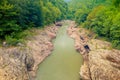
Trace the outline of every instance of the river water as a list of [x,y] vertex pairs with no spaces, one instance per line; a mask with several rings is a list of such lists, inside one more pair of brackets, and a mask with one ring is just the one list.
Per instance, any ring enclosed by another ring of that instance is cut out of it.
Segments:
[[68,25],[63,25],[59,30],[56,38],[53,42],[54,46],[54,49],[51,55],[44,60],[39,66],[38,73],[37,71],[37,76],[36,80],[80,80],[80,76],[79,73],[80,67],[82,63],[82,59],[80,54],[76,52],[75,48],[74,47],[74,40],[69,37],[66,32],[67,30]]

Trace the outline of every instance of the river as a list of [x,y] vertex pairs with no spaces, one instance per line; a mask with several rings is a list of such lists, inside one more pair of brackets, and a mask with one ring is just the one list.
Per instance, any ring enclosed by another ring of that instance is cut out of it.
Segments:
[[53,42],[54,46],[54,50],[53,50],[51,55],[44,60],[39,66],[39,68],[37,74],[36,80],[80,80],[80,74],[79,76],[80,67],[82,63],[82,60],[81,55],[77,52],[76,51],[74,47],[74,40],[69,37],[66,32],[67,31],[67,27],[70,25],[66,24],[62,26],[59,30],[57,34],[57,36]]

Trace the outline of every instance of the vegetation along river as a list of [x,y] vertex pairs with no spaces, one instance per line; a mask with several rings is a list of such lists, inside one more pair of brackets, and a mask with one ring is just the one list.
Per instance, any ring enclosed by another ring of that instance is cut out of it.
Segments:
[[80,76],[79,73],[80,67],[82,63],[82,59],[80,54],[76,52],[76,51],[74,47],[74,40],[70,38],[67,34],[67,31],[66,33],[68,25],[63,25],[59,30],[56,38],[53,42],[54,45],[54,49],[51,55],[39,65],[39,69],[37,73],[37,76],[36,80],[80,80]]

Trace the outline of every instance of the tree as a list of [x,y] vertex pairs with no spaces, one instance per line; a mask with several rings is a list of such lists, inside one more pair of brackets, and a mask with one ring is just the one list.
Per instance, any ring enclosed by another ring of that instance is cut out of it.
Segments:
[[5,38],[5,35],[10,35],[15,32],[19,31],[21,29],[19,25],[18,26],[17,22],[14,17],[17,17],[18,16],[17,11],[14,11],[14,5],[10,4],[9,4],[7,0],[3,0],[0,5],[0,16],[1,14],[0,19],[0,36],[1,38]]

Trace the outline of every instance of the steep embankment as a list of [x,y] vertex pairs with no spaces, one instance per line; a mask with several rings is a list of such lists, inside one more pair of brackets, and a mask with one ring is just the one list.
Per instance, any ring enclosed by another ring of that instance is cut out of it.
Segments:
[[10,48],[2,47],[0,49],[0,80],[30,80],[30,78],[35,76],[36,74],[36,70],[38,69],[38,65],[50,54],[53,49],[53,44],[51,42],[52,39],[56,37],[56,33],[58,29],[58,27],[54,25],[50,26],[48,26],[42,30],[36,30],[36,29],[32,31],[36,33],[36,35],[35,35],[27,40],[27,41],[26,45],[21,45],[18,47],[8,47]]
[[68,33],[74,40],[75,38],[75,47],[78,52],[80,52],[83,57],[84,62],[80,69],[80,74],[83,80],[120,80],[120,50],[118,50],[112,49],[111,44],[108,42],[100,40],[94,39],[93,38],[92,33],[91,33],[87,30],[83,28],[75,28],[75,23],[73,22],[72,21],[73,25],[70,25],[72,26],[68,28]]

